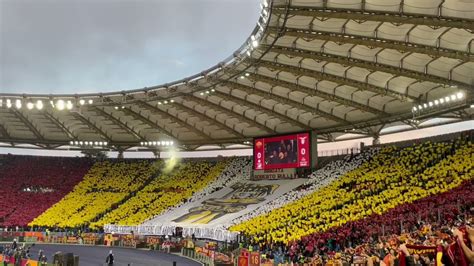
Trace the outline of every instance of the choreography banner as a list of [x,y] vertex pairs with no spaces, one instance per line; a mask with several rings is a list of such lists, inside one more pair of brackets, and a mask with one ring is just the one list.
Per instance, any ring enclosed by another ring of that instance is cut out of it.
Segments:
[[266,197],[274,192],[279,186],[278,184],[264,184],[242,183],[236,183],[231,187],[232,191],[220,198],[213,198],[203,201],[201,205],[189,209],[188,213],[172,221],[179,223],[206,224],[227,214],[231,213],[235,213],[245,209],[248,205],[260,203],[265,200]]

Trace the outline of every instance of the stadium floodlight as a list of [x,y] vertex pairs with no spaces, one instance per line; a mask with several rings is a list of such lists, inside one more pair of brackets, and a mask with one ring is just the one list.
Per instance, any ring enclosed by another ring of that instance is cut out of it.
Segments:
[[173,103],[174,103],[174,99],[171,99],[170,102]]
[[164,104],[168,104],[168,101],[166,100],[165,99]]
[[209,94],[211,92],[207,90],[206,93],[207,94]]
[[203,96],[205,94],[202,92],[200,92],[200,95]]
[[268,2],[265,0],[263,2],[263,6],[266,7],[268,7]]
[[74,141],[70,141],[70,143],[69,141],[70,145],[74,145]]
[[251,53],[248,49],[246,53],[247,55],[248,56],[250,57],[251,55]]
[[108,144],[108,142],[104,142],[104,146],[107,146]]
[[41,100],[37,100],[36,104],[36,108],[39,110],[42,110],[43,108],[43,102]]
[[158,104],[159,105],[163,104],[159,101]]
[[244,79],[245,77],[243,74],[241,77],[240,75],[240,79]]
[[425,102],[423,105],[424,108],[427,108],[428,106]]
[[113,107],[116,109],[114,110],[118,110],[118,106]]
[[93,100],[91,99],[89,99],[88,102],[88,104],[93,104]]
[[79,145],[83,145],[83,141],[79,141]]
[[6,103],[7,108],[11,108],[12,107],[12,103],[10,99],[8,99],[7,98]]
[[153,146],[156,146],[158,144],[156,143],[158,142],[154,141],[152,143]]
[[94,145],[98,146],[100,144],[96,141],[95,140]]
[[3,107],[3,99],[0,99],[0,107]]
[[80,105],[84,105],[85,104],[85,100],[84,99],[80,99],[79,102]]
[[256,39],[254,35],[251,35],[251,40],[253,41],[257,40]]
[[461,92],[458,92],[456,95],[458,100],[462,99],[464,96],[465,95]]
[[215,92],[215,91],[214,87],[212,90],[211,88],[211,92]]
[[57,109],[61,111],[62,110],[64,110],[65,106],[65,102],[62,100],[58,100],[56,103],[56,105]]
[[433,102],[431,101],[428,103],[429,107],[432,107],[433,106]]
[[71,101],[69,99],[66,103],[66,106],[67,110],[72,110],[73,109],[73,105]]
[[34,104],[32,102],[28,102],[27,105],[26,104],[28,110],[30,110],[34,108]]
[[253,40],[255,41],[252,41],[252,45],[254,48],[258,47],[259,44],[257,40]]
[[262,12],[265,17],[268,16],[268,11],[265,9],[263,9]]
[[423,106],[422,105],[418,105],[418,109],[421,111],[423,108]]
[[444,98],[440,98],[439,100],[440,104],[443,104],[444,102]]
[[417,111],[417,107],[415,105],[412,109],[412,111],[416,112]]
[[247,77],[251,75],[249,73],[245,73],[246,78]]
[[18,98],[15,102],[15,106],[17,109],[21,109],[22,105],[22,101],[19,99]]
[[450,97],[448,96],[445,97],[445,102],[449,102],[450,101]]
[[174,145],[174,142],[172,141],[170,141],[170,145]]
[[471,103],[470,108],[474,108],[474,104],[472,104]]
[[434,103],[435,105],[439,105],[439,100],[435,100]]
[[457,97],[455,97],[457,96],[453,94],[452,96],[451,94],[451,100],[454,101],[455,101]]

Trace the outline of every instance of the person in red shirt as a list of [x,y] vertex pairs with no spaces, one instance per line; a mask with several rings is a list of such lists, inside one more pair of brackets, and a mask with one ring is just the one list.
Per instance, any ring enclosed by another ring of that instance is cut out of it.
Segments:
[[457,242],[458,244],[461,248],[465,256],[469,262],[470,263],[474,263],[474,228],[470,227],[471,226],[466,226],[466,233],[463,233],[460,229],[456,228],[453,230],[453,234],[457,237]]

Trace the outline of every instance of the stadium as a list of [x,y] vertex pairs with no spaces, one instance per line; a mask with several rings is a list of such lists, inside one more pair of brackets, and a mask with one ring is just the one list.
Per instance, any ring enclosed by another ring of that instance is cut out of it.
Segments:
[[224,60],[194,75],[161,85],[150,84],[144,88],[86,93],[48,93],[0,92],[0,258],[3,265],[174,265],[236,265],[240,266],[289,265],[471,265],[474,261],[474,3],[468,0],[264,0],[259,3],[258,18],[246,40]]

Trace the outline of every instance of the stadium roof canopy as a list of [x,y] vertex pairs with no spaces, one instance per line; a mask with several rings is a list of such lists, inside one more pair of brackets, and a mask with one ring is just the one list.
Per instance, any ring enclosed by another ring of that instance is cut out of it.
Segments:
[[444,123],[473,119],[474,69],[474,2],[466,0],[275,0],[262,3],[262,13],[251,36],[233,55],[215,66],[196,75],[172,83],[134,90],[106,93],[65,95],[0,94],[0,141],[6,145],[30,144],[43,148],[60,148],[83,142],[106,142],[110,148],[122,150],[142,145],[156,145],[163,141],[173,141],[185,149],[193,149],[206,144],[230,145],[247,143],[255,136],[314,130],[322,141],[331,141],[347,133],[360,137],[381,135],[387,127],[404,125],[403,130],[432,125],[424,121],[436,118]]

